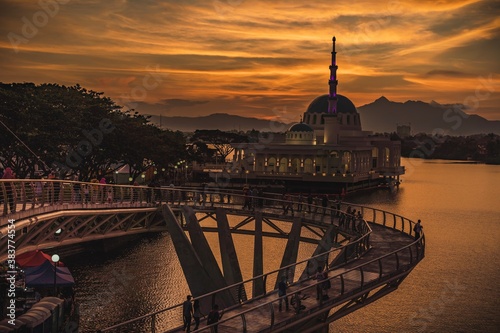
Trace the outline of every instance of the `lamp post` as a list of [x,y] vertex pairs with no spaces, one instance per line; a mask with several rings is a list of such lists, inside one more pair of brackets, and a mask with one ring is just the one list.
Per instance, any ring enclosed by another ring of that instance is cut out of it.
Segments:
[[56,284],[57,274],[57,263],[58,263],[60,259],[59,255],[55,254],[51,256],[51,258],[54,263],[54,297],[57,297],[57,288]]
[[245,181],[246,185],[248,182],[248,178],[249,170],[246,170],[245,173],[245,177],[246,183]]

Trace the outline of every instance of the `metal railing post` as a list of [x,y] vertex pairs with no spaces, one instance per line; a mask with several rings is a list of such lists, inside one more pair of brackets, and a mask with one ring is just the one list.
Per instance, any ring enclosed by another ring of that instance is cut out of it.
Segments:
[[151,319],[151,332],[154,333],[155,333],[156,329],[155,331],[156,314],[152,314]]

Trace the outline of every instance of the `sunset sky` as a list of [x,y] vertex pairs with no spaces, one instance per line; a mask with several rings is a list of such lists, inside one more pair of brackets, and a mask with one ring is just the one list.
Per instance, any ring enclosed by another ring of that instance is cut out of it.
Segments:
[[219,112],[287,121],[296,121],[314,97],[328,92],[329,67],[332,35],[337,37],[338,92],[350,98],[356,106],[367,104],[383,95],[394,101],[418,100],[445,103],[464,103],[470,107],[468,113],[477,114],[491,120],[500,120],[500,80],[499,76],[500,40],[500,2],[466,0],[342,1],[172,0],[47,0],[37,1],[1,0],[0,82],[27,82],[72,85],[78,83],[85,88],[103,92],[121,105],[125,104],[147,114],[198,116]]

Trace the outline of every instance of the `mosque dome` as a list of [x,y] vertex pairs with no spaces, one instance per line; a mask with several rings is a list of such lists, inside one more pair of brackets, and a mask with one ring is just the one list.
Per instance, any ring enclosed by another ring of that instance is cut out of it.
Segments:
[[302,123],[297,123],[291,126],[288,130],[288,132],[313,132],[313,130],[310,126],[306,124],[301,122]]
[[[328,94],[326,94],[318,97],[313,100],[308,107],[306,113],[328,113]],[[337,94],[337,113],[352,114],[357,114],[357,110],[355,106],[350,99],[342,95]]]

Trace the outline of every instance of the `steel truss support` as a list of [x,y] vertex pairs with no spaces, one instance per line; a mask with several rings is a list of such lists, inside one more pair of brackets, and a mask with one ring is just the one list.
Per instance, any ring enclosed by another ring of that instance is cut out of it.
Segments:
[[32,218],[16,221],[16,225],[19,229],[15,239],[17,248],[22,249],[26,251],[35,248],[42,248],[46,245],[54,246],[58,246],[75,243],[139,233],[143,232],[167,230],[164,220],[161,214],[157,209],[145,208],[146,209],[84,210],[68,210],[49,213]]

